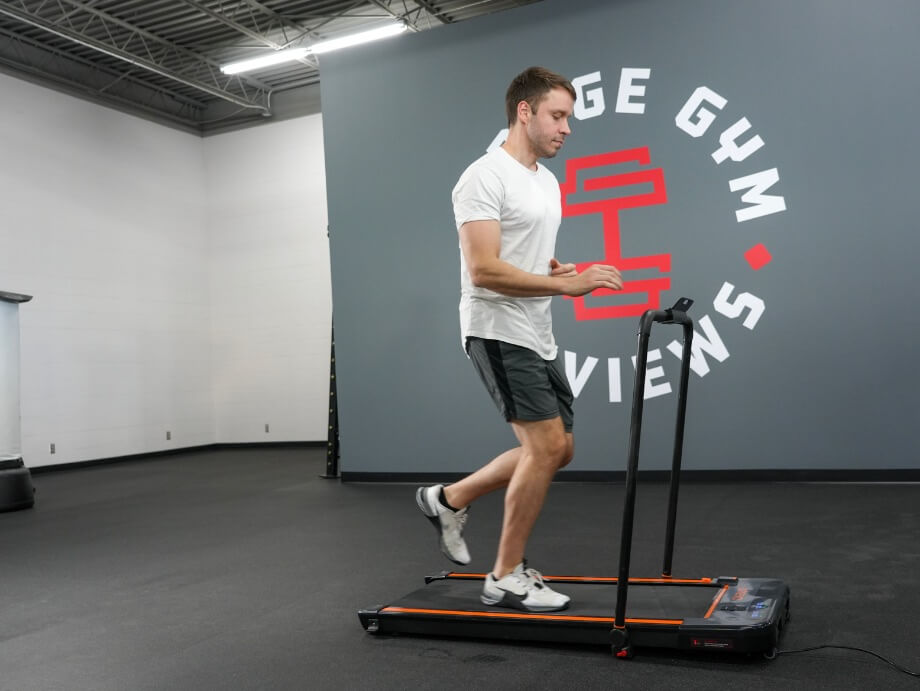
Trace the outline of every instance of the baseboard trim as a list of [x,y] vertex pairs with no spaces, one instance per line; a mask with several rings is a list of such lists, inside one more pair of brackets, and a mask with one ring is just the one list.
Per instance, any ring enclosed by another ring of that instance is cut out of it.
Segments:
[[[682,470],[680,482],[705,482],[709,483],[732,482],[791,482],[800,483],[813,482],[828,483],[833,482],[856,483],[893,483],[920,482],[920,469],[739,469],[735,470]],[[442,473],[354,472],[342,471],[341,476],[342,482],[393,483],[448,483],[464,478],[467,473]],[[596,482],[625,483],[626,471],[560,471],[554,478],[554,482]],[[671,471],[647,470],[638,472],[638,481],[643,482],[668,482]]]
[[30,468],[30,472],[34,475],[43,473],[82,469],[91,467],[160,459],[188,453],[194,453],[226,449],[247,448],[326,448],[328,441],[318,441],[253,442],[249,443],[219,443],[179,448],[114,457],[40,466]]
[[[897,483],[920,482],[920,468],[892,469],[760,469],[682,470],[681,483],[704,482],[748,482]],[[316,441],[255,442],[247,443],[218,443],[106,458],[40,466],[29,468],[32,475],[123,463],[162,459],[182,454],[215,451],[226,449],[265,448],[298,448],[327,449],[328,440]],[[357,472],[341,471],[340,478],[342,482],[385,483],[403,484],[414,483],[449,483],[462,479],[467,473],[457,472]],[[625,471],[562,471],[556,474],[554,482],[594,482],[621,483],[625,481]],[[639,470],[638,475],[639,482],[667,482],[670,477],[670,470]]]

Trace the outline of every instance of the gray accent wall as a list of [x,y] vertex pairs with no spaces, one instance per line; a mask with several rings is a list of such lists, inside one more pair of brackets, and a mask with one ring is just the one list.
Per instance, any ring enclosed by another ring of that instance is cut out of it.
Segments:
[[[342,471],[348,474],[467,472],[515,443],[461,350],[457,315],[459,250],[449,194],[462,169],[487,149],[505,124],[503,98],[508,81],[528,65],[542,64],[579,81],[580,97],[569,140],[557,158],[545,162],[569,191],[556,255],[564,262],[621,261],[631,292],[576,301],[554,298],[554,330],[576,392],[576,456],[570,471],[622,471],[625,465],[638,316],[645,307],[668,307],[680,296],[693,298],[697,350],[691,377],[684,465],[693,470],[919,468],[913,433],[920,407],[916,367],[918,320],[912,297],[920,245],[916,215],[918,140],[915,123],[920,104],[916,30],[920,23],[920,4],[910,1],[779,0],[775,2],[643,0],[608,2],[546,0],[533,6],[323,57],[322,93],[329,210]],[[680,329],[659,325],[652,336],[642,468],[668,468],[679,363],[672,351]]]

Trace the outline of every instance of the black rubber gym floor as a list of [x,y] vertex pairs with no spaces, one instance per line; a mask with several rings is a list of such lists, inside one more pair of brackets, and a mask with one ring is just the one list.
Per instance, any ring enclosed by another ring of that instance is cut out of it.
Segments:
[[[414,485],[354,484],[322,479],[326,449],[253,447],[189,452],[147,460],[35,474],[36,507],[0,515],[0,690],[217,689],[920,689],[920,683],[865,652],[829,648],[767,659],[640,650],[629,662],[611,658],[608,648],[437,638],[372,636],[361,628],[356,610],[392,601],[423,585],[424,576],[453,568],[438,552],[435,533],[414,505]],[[869,649],[915,671],[920,670],[918,635],[920,616],[920,484],[704,483],[682,487],[674,562],[674,577],[758,576],[782,578],[791,588],[792,616],[780,649],[800,649],[826,644]],[[549,574],[615,576],[623,486],[615,483],[555,483],[529,546],[529,564]],[[632,566],[633,575],[659,575],[667,485],[651,484],[639,488]],[[463,569],[482,573],[490,569],[500,525],[501,495],[485,497],[472,508],[466,534],[474,561]]]

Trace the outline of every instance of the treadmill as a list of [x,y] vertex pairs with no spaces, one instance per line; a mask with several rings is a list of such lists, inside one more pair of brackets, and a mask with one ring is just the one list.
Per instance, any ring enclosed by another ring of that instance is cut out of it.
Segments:
[[[781,579],[734,577],[673,578],[672,561],[694,321],[686,314],[693,300],[681,298],[671,309],[645,311],[640,320],[618,572],[617,577],[543,576],[548,583],[565,585],[564,592],[572,598],[568,609],[556,612],[531,613],[481,604],[479,598],[485,574],[446,571],[425,578],[425,586],[387,605],[380,605],[358,611],[361,626],[371,634],[411,634],[579,644],[609,645],[616,658],[632,658],[635,648],[654,647],[687,650],[773,655],[789,618],[790,596],[788,587]],[[655,323],[682,325],[684,336],[662,576],[651,578],[629,577],[630,559],[649,338]]]

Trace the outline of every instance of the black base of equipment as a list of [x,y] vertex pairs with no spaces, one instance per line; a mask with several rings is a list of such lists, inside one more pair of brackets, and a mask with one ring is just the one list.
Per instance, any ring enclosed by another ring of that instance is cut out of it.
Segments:
[[[560,612],[530,613],[483,605],[479,599],[485,574],[446,572],[425,579],[426,585],[393,603],[358,611],[364,630],[376,634],[412,634],[580,644],[610,645],[616,657],[631,658],[634,647],[658,647],[686,650],[750,653],[773,653],[789,618],[790,598],[788,585],[774,578],[711,577],[686,579],[674,578],[671,573],[693,330],[693,323],[686,313],[693,301],[683,297],[670,309],[645,312],[640,321],[618,573],[618,577],[543,576],[548,583],[564,585],[558,589],[571,597],[570,608]],[[654,322],[682,325],[684,336],[662,576],[655,578],[630,578],[629,571],[648,348],[651,327]]]
[[630,579],[626,621],[626,640],[615,626],[617,578],[599,578],[544,576],[545,580],[572,598],[570,607],[565,611],[536,614],[483,605],[478,600],[485,574],[445,573],[426,579],[427,585],[386,606],[381,606],[358,611],[363,628],[375,634],[412,634],[612,646],[616,654],[630,646],[745,653],[760,653],[774,650],[789,616],[789,591],[785,584],[776,579],[718,578],[684,579]]
[[5,460],[0,461],[0,512],[31,508],[34,504],[34,490],[29,469],[25,467],[23,461],[19,459]]

